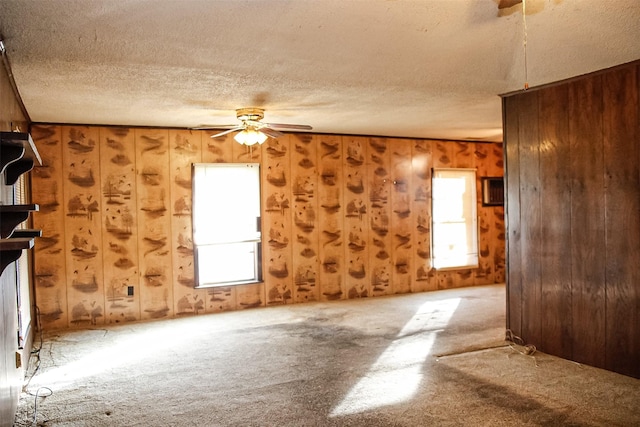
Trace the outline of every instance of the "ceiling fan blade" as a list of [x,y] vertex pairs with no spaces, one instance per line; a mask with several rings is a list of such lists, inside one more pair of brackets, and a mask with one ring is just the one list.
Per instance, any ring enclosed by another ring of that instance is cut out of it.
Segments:
[[283,136],[284,134],[276,130],[270,128],[266,126],[262,126],[258,131],[268,136],[273,138],[277,138]]
[[220,129],[226,129],[238,127],[238,124],[227,124],[225,125],[203,125],[196,127],[192,127],[189,129],[194,130],[199,130]]
[[244,129],[244,127],[242,126],[237,126],[235,127],[227,130],[210,136],[211,138],[215,138],[226,135],[227,134]]
[[308,125],[286,124],[280,123],[266,123],[266,125],[273,129],[274,128],[282,129],[284,130],[288,129],[293,130],[312,130],[312,127]]

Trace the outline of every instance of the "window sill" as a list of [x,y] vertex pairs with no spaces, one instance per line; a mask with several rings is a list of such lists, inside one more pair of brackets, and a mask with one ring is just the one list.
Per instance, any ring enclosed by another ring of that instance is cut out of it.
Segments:
[[249,285],[262,284],[265,282],[261,281],[241,281],[239,282],[235,282],[213,283],[209,283],[197,285],[196,284],[195,289],[204,289],[220,287],[228,287],[242,285]]
[[474,264],[476,265],[464,265],[458,266],[442,267],[438,268],[434,267],[434,270],[439,271],[447,271],[462,270],[475,269],[479,268],[479,264]]

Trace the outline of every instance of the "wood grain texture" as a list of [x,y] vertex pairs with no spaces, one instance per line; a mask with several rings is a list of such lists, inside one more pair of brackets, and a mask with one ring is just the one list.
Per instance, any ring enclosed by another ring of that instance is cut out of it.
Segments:
[[344,247],[345,236],[344,229],[344,195],[343,156],[342,137],[330,135],[318,135],[318,142],[319,157],[318,162],[319,171],[318,190],[318,212],[320,236],[319,255],[320,265],[319,269],[320,289],[320,300],[327,301],[345,299],[347,295],[345,282]]
[[604,366],[605,357],[603,350],[606,344],[605,333],[605,261],[601,251],[605,244],[605,217],[602,121],[602,78],[597,75],[569,84],[569,122],[570,130],[572,189],[571,217],[572,225],[571,240],[572,278],[572,325],[581,325],[573,329],[572,340],[573,356],[576,361],[596,366]]
[[168,130],[150,129],[135,129],[136,160],[138,221],[138,256],[140,273],[141,319],[154,319],[174,316],[172,281],[173,277],[171,249],[170,180],[169,153],[170,155]]
[[528,285],[523,288],[523,327],[521,336],[526,343],[539,346],[542,338],[539,319],[541,314],[541,251],[542,245],[540,233],[540,226],[542,218],[540,202],[539,133],[538,120],[528,120],[527,117],[538,117],[538,92],[532,92],[521,99],[521,105],[519,125],[520,141],[520,203],[527,208],[521,211],[521,242],[527,253],[527,261],[522,263],[522,281]]
[[104,275],[106,306],[106,323],[130,322],[141,319],[138,259],[138,247],[136,185],[135,145],[134,132],[127,128],[99,128],[100,138],[100,165],[101,179],[103,243],[102,252]]
[[37,199],[40,209],[32,214],[34,228],[42,230],[42,237],[36,239],[34,257],[34,273],[35,291],[42,324],[51,329],[68,327],[67,292],[66,270],[64,197],[63,190],[64,181],[62,155],[62,132],[60,127],[39,125],[33,127],[31,131],[34,142],[42,158],[42,166],[36,166],[31,173],[32,201]]
[[292,244],[293,292],[293,300],[297,303],[320,301],[320,288],[318,267],[319,263],[318,255],[319,253],[320,231],[318,219],[318,147],[316,138],[312,135],[300,134],[291,136],[291,168],[293,187],[293,217]]
[[411,209],[412,179],[411,167],[412,141],[407,139],[399,139],[391,142],[389,147],[391,166],[391,181],[390,192],[391,212],[390,229],[392,236],[392,276],[392,292],[398,294],[411,292],[412,285],[413,253],[412,248],[413,228],[412,213]]
[[[212,138],[210,137],[218,132],[218,130],[207,130],[202,132],[201,138],[202,148],[201,158],[203,163],[228,163],[234,161],[234,146],[239,146],[235,149],[239,152],[237,154],[238,158],[241,153],[246,152],[245,147],[238,144],[233,140],[233,134],[228,134],[222,137]],[[246,160],[238,160],[238,162],[246,162]]]
[[413,229],[413,264],[412,292],[422,292],[436,289],[435,272],[432,268],[431,259],[431,212],[432,142],[427,140],[414,140],[412,150],[412,194],[411,205]]
[[368,246],[370,247],[369,260],[371,275],[371,292],[372,296],[388,295],[393,293],[392,281],[393,267],[391,258],[393,242],[390,230],[391,222],[390,189],[391,184],[390,167],[390,154],[389,141],[385,138],[369,138],[367,150],[368,185],[369,212],[370,210],[369,223],[370,229]]
[[637,247],[640,234],[640,171],[638,159],[640,158],[640,130],[638,108],[638,84],[637,67],[630,67],[613,74],[604,75],[602,79],[603,91],[604,190],[606,239],[604,248],[606,255],[606,309],[605,330],[606,342],[605,367],[627,375],[640,376],[638,369],[640,342],[640,332],[637,328],[638,318],[637,302],[640,297],[640,269],[640,252]]
[[[571,154],[569,142],[568,99],[569,94],[567,86],[555,86],[539,91],[539,115],[546,118],[540,121],[540,174],[541,210],[543,217],[540,224],[541,244],[541,304],[546,314],[541,314],[541,333],[545,340],[538,345],[540,350],[567,358],[572,357],[571,338],[572,321],[571,290],[571,268],[572,260],[566,256],[567,250],[571,245],[570,233],[571,229],[571,181],[570,170],[567,166],[571,164]],[[553,221],[543,220],[544,217],[553,218]]]
[[363,137],[343,137],[344,179],[345,188],[344,197],[345,210],[344,217],[344,229],[346,234],[345,257],[347,299],[362,298],[371,296],[371,273],[369,263],[369,207],[367,198],[368,190],[366,158],[367,154],[368,140]]
[[[290,139],[288,135],[275,140],[270,138],[263,146],[262,163],[263,172],[262,191],[265,231],[263,235],[264,283],[266,295],[266,305],[288,304],[293,302],[294,284],[293,256],[292,249],[292,233],[293,221],[292,217],[293,199],[291,167]],[[240,297],[238,303],[241,303]]]
[[188,130],[169,130],[170,171],[169,175],[171,199],[170,206],[171,228],[171,242],[173,299],[174,311],[176,315],[200,314],[206,310],[206,290],[195,288],[193,230],[192,229],[192,163],[201,163],[202,143],[202,133]]
[[218,312],[231,311],[237,309],[236,296],[236,292],[239,286],[229,286],[227,287],[219,287],[207,288],[206,291],[207,296],[205,310],[208,312]]
[[69,324],[75,326],[97,325],[105,323],[104,269],[102,259],[101,191],[99,141],[99,129],[94,127],[66,126],[62,128],[62,160],[66,172],[64,182],[64,225],[66,233],[65,245],[67,278],[67,292],[69,316]]
[[508,97],[503,99],[503,113],[505,148],[505,168],[506,208],[505,213],[507,238],[506,242],[507,260],[507,273],[506,277],[507,291],[507,328],[520,337],[522,333],[522,258],[521,233],[520,174],[520,157],[519,153],[520,147],[519,121],[520,97]]
[[[636,63],[593,74],[565,83],[503,97],[503,112],[505,120],[508,238],[508,294],[507,317],[510,329],[526,338],[539,334],[540,343],[535,343],[540,350],[579,362],[640,378],[640,345],[638,337],[640,296],[638,290],[640,255],[637,244],[640,231],[640,74]],[[539,207],[535,207],[535,189],[539,180]],[[538,97],[537,112],[530,99]],[[540,309],[535,307],[540,286]],[[531,155],[532,148],[538,150],[539,156]]]

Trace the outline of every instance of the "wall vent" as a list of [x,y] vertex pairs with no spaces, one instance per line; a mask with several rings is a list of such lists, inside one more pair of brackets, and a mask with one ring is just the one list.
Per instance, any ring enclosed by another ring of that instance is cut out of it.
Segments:
[[481,177],[482,185],[482,206],[504,206],[504,182],[503,177]]

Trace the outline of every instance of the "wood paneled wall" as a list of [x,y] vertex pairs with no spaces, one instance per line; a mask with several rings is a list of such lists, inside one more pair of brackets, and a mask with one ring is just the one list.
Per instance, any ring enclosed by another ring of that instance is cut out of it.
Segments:
[[639,95],[640,62],[627,65],[560,84],[503,97],[506,162],[508,237],[508,328],[543,352],[640,378],[640,109]]
[[[251,150],[236,143],[232,137],[211,139],[207,131],[40,125],[31,132],[45,164],[33,172],[33,200],[42,207],[34,216],[35,227],[43,229],[43,236],[35,244],[35,270],[37,299],[45,328],[55,328],[161,318],[262,306],[368,297],[503,282],[505,273],[504,218],[503,207],[482,207],[479,184],[480,269],[438,272],[430,268],[431,167],[476,167],[479,176],[502,176],[502,144],[471,143],[308,134],[290,134]],[[191,217],[191,162],[248,162],[261,163],[263,254],[264,282],[258,284],[195,290]]]

